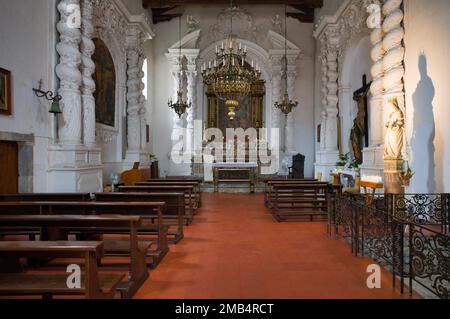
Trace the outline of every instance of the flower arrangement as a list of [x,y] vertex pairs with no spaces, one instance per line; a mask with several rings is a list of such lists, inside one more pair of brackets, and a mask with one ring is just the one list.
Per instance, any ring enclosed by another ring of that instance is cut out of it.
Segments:
[[350,157],[350,153],[345,153],[347,154],[341,154],[339,155],[339,159],[336,163],[337,168],[342,170],[349,161]]

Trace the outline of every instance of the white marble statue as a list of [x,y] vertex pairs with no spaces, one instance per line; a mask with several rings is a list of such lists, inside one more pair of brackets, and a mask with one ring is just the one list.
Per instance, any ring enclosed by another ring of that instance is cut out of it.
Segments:
[[187,18],[187,34],[191,33],[199,29],[200,24],[199,21],[194,18],[194,16],[190,15],[188,15]]
[[394,110],[390,115],[388,123],[386,125],[387,130],[385,135],[384,158],[389,160],[402,158],[402,154],[404,139],[404,115],[400,108],[398,104],[397,98],[394,97],[389,99],[389,103],[393,106]]

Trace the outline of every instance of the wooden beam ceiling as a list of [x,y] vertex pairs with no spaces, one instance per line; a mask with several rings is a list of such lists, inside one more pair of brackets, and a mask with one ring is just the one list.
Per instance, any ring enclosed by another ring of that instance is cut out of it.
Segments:
[[[312,23],[314,20],[314,9],[323,7],[323,0],[233,0],[234,5],[282,5],[286,4],[295,10],[287,13],[289,17],[297,19],[301,22],[308,23]],[[170,11],[184,5],[202,4],[200,5],[215,5],[217,4],[222,5],[230,3],[230,0],[215,0],[212,4],[212,0],[143,0],[143,5],[146,9],[151,8],[153,13],[153,22],[156,23],[167,21],[180,16],[180,14],[172,14],[168,12]]]

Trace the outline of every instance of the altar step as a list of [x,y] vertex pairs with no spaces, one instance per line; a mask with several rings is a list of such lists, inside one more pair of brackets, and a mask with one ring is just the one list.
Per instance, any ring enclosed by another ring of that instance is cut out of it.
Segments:
[[[250,192],[249,185],[248,183],[235,183],[231,184],[227,183],[219,183],[219,192],[222,193],[248,193]],[[201,187],[201,191],[208,193],[213,193],[214,191],[214,187],[213,183],[204,183]],[[255,185],[255,192],[256,192],[260,193],[264,191],[264,184],[262,183],[257,183],[257,185]]]

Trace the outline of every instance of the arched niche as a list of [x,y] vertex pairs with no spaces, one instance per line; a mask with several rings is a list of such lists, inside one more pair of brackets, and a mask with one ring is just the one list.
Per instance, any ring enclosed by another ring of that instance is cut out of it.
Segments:
[[[371,82],[371,71],[372,63],[370,51],[371,49],[370,36],[364,33],[354,38],[349,43],[344,55],[339,79],[339,105],[341,125],[342,151],[345,153],[352,151],[350,140],[350,135],[354,120],[357,115],[358,109],[357,104],[353,99],[353,93],[362,87],[362,78],[364,74],[367,76],[367,83]],[[370,130],[366,133],[369,134]]]

